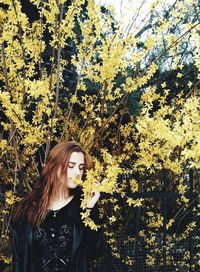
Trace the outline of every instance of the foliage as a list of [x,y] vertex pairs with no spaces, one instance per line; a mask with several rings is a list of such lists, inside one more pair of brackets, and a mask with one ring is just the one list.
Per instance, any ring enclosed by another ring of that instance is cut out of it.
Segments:
[[[153,1],[148,14],[143,20],[138,20],[142,14],[141,8],[135,9],[133,19],[128,25],[123,21],[116,22],[109,7],[103,8],[92,0],[57,1],[53,0],[42,1],[30,0],[38,12],[38,17],[31,21],[23,11],[20,0],[4,0],[0,13],[0,22],[1,65],[0,72],[1,89],[0,93],[2,134],[0,139],[1,161],[0,165],[1,173],[0,190],[5,199],[1,205],[1,228],[0,257],[6,264],[9,259],[7,246],[10,217],[14,204],[23,188],[29,192],[37,178],[53,143],[63,140],[74,140],[80,142],[93,156],[95,163],[95,169],[89,172],[83,187],[83,209],[85,198],[97,179],[102,182],[98,188],[104,197],[101,202],[101,215],[105,220],[103,227],[113,256],[120,258],[128,265],[135,263],[131,256],[122,256],[120,251],[129,240],[135,243],[137,237],[144,240],[149,251],[147,258],[147,265],[153,265],[157,255],[162,255],[162,251],[156,249],[165,224],[168,230],[172,229],[172,234],[167,235],[167,251],[171,248],[170,242],[172,238],[178,240],[185,239],[198,227],[199,213],[199,198],[192,199],[186,195],[189,190],[187,175],[192,170],[194,174],[193,194],[199,194],[200,141],[199,104],[199,27],[197,1],[183,0],[166,5],[163,1]],[[174,208],[164,224],[161,204],[152,199],[144,199],[136,194],[142,192],[162,191],[163,189],[178,193]],[[187,213],[191,206],[194,220],[188,222],[179,233],[174,232],[180,214]],[[129,228],[131,212],[141,211],[141,229],[132,234]],[[86,224],[96,228],[88,218],[89,214],[83,214]],[[117,237],[121,233],[124,238],[121,246],[117,246]],[[163,186],[163,173],[167,173],[167,185]],[[200,255],[196,254],[195,259],[198,264]],[[189,262],[185,256],[183,264]],[[164,75],[172,75],[170,80]],[[194,71],[191,77],[190,68]],[[70,83],[70,72],[73,79]]]

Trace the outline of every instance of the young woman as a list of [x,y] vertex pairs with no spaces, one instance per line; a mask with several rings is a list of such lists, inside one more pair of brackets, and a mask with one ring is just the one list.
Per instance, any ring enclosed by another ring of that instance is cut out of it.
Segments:
[[[14,213],[12,227],[13,263],[13,272],[89,272],[89,262],[98,255],[102,242],[101,235],[98,231],[94,231],[84,226],[81,220],[80,195],[80,190],[75,182],[75,178],[78,177],[84,181],[87,169],[91,169],[93,165],[91,160],[87,153],[81,146],[74,142],[63,142],[58,144],[51,150],[44,168],[40,179],[35,186],[32,192],[25,196],[17,206]],[[87,209],[90,209],[90,216],[95,222],[98,210],[96,204],[100,196],[99,191],[93,190],[86,204]]]

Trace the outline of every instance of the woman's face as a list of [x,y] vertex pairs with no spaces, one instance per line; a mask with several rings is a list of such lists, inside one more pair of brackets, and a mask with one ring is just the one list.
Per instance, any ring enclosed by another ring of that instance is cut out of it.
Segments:
[[69,189],[73,189],[77,187],[77,185],[74,180],[78,177],[78,178],[82,179],[83,173],[84,173],[85,165],[85,161],[84,154],[81,152],[72,152],[71,156],[70,156],[67,168],[67,185]]

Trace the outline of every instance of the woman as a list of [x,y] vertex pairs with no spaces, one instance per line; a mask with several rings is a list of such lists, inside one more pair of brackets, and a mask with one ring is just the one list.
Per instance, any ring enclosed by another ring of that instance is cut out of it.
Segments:
[[[50,153],[40,179],[37,183],[32,192],[25,196],[17,206],[14,213],[12,227],[13,263],[13,272],[89,272],[89,261],[97,256],[101,245],[101,237],[100,233],[85,227],[81,220],[80,197],[80,190],[74,180],[78,177],[84,181],[86,170],[91,169],[93,165],[91,160],[86,151],[76,143],[72,142],[63,142],[56,145]],[[95,216],[97,212],[96,204],[100,196],[99,191],[93,190],[86,204],[86,208],[90,210],[90,217],[95,221]]]

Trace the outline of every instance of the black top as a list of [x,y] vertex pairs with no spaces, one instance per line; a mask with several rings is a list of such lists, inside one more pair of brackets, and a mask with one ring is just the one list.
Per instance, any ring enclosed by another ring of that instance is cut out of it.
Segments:
[[73,223],[71,218],[66,214],[69,208],[74,200],[73,198],[69,203],[60,209],[55,211],[50,211],[44,220],[39,227],[33,230],[33,247],[38,256],[38,263],[37,272],[66,272],[70,271],[70,266],[72,247],[72,227]]

